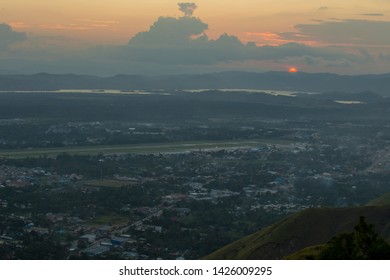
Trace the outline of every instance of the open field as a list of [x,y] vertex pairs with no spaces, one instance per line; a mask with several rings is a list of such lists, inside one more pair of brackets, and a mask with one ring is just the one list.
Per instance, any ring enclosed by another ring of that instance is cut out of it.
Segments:
[[167,153],[193,151],[207,149],[223,149],[245,147],[255,147],[259,145],[269,144],[274,145],[286,145],[291,143],[291,141],[274,139],[259,139],[255,140],[235,140],[213,141],[202,141],[180,142],[136,145],[120,145],[98,146],[80,146],[51,148],[41,148],[10,150],[0,150],[0,157],[16,158],[39,157],[53,157],[65,153],[75,155],[119,154],[130,153]]
[[129,221],[130,220],[126,217],[121,215],[113,214],[108,214],[106,215],[99,216],[88,222],[89,225],[99,226],[102,225],[116,225],[114,226],[123,225],[121,226],[126,225]]
[[106,179],[102,180],[89,180],[84,183],[85,186],[96,187],[108,187],[117,188],[129,185],[131,184],[131,182],[125,181],[113,180]]

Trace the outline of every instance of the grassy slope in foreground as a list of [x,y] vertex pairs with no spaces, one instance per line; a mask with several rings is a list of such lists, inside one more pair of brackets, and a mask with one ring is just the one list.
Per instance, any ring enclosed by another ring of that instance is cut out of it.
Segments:
[[390,205],[384,206],[370,206],[347,208],[318,208],[308,209],[294,214],[262,230],[230,244],[205,257],[205,259],[280,259],[302,249],[309,247],[327,243],[332,237],[342,232],[351,232],[359,220],[359,216],[365,216],[368,223],[374,224],[377,230],[385,239],[390,240]]
[[[285,257],[285,259],[294,260],[298,260],[315,259],[319,256],[326,245],[324,244],[320,244],[322,245],[317,245],[305,248],[293,253],[292,254]],[[390,205],[390,193],[388,193],[371,201],[366,204],[366,206],[383,206]],[[381,233],[386,233],[386,231]]]
[[390,193],[388,193],[384,195],[372,200],[365,205],[367,206],[383,206],[390,205]]

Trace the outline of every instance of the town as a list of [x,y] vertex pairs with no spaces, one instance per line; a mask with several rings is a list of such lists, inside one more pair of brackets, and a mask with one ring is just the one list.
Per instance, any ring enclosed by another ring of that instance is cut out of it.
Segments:
[[334,144],[333,138],[315,131],[306,134],[298,129],[292,138],[296,140],[280,144],[262,144],[250,147],[200,149],[176,152],[82,155],[59,154],[55,158],[43,157],[20,159],[2,158],[0,162],[1,250],[2,258],[23,258],[27,253],[29,258],[60,258],[77,259],[81,258],[116,259],[193,259],[200,258],[226,244],[297,211],[311,207],[335,207],[360,205],[372,198],[387,192],[390,173],[390,154],[378,139],[354,139],[359,145]]
[[[1,95],[0,148],[0,259],[200,259],[225,245],[272,224],[292,214],[307,208],[360,206],[372,199],[389,192],[390,160],[387,102],[345,104],[307,97],[275,96],[258,93],[224,93],[216,91],[204,93],[174,93],[167,95],[130,95],[67,93],[33,93]],[[10,106],[16,102],[21,109],[17,111]]]

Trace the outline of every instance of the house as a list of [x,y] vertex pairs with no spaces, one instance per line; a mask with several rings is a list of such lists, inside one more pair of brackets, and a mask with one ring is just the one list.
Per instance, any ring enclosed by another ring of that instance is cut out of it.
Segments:
[[96,238],[96,235],[94,234],[87,234],[82,236],[81,237],[80,235],[79,240],[89,242],[94,242]]
[[127,240],[127,238],[119,237],[112,237],[111,240],[111,244],[115,246],[120,246],[124,244]]
[[109,251],[110,249],[106,246],[95,246],[84,249],[80,252],[83,253],[90,257],[97,256],[105,253]]
[[135,260],[139,258],[139,253],[134,251],[125,251],[127,252],[123,252],[122,256],[126,259]]
[[107,236],[110,232],[112,230],[112,226],[107,225],[104,225],[100,226],[97,230],[97,234],[100,236]]
[[28,231],[29,233],[34,232],[38,234],[39,235],[44,235],[49,234],[49,229],[47,228],[33,227],[31,227],[27,229],[27,233]]

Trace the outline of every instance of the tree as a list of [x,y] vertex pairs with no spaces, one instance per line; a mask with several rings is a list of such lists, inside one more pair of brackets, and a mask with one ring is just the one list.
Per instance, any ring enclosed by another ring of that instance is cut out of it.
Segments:
[[353,233],[342,233],[333,238],[324,248],[320,255],[320,259],[324,259],[343,260],[341,259],[350,260],[366,259],[370,260],[390,259],[390,245],[381,237],[378,234],[375,230],[373,225],[366,222],[364,217],[360,217],[359,223],[355,227]]

